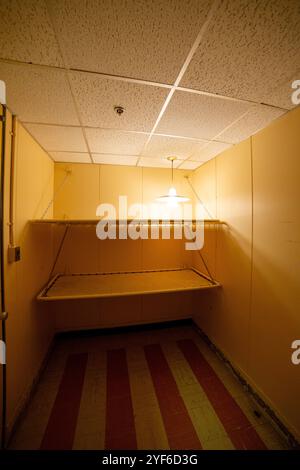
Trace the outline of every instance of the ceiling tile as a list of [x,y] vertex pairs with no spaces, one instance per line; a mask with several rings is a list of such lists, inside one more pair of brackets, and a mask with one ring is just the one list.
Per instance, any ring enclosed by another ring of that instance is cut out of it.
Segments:
[[200,166],[203,163],[199,161],[195,161],[187,160],[181,164],[179,168],[179,169],[194,170]]
[[92,163],[91,159],[88,153],[65,152],[49,152],[55,162],[61,162],[82,163]]
[[103,129],[94,129],[86,128],[85,130],[87,139],[91,150],[94,153],[103,153],[119,155],[138,155],[141,151],[148,137],[148,134],[119,131]]
[[59,66],[63,65],[55,35],[47,11],[46,2],[39,0],[28,0],[24,1],[12,0],[0,2],[0,58],[16,60],[31,63]]
[[33,137],[37,140],[44,149],[48,151],[70,151],[78,153],[87,152],[86,146],[81,128],[71,127],[55,126],[32,124],[25,124],[25,126]]
[[[171,170],[171,162],[165,158],[164,157],[158,158],[141,157],[138,163],[138,166],[147,167],[167,168],[170,168],[170,172]],[[180,160],[176,160],[175,162],[174,160],[174,168],[175,168],[180,164]]]
[[[291,0],[287,1],[277,0],[266,1],[260,0],[225,0],[221,4],[186,72],[180,85],[192,88],[255,101],[259,103],[276,104],[272,96],[272,90],[276,89],[279,85],[287,82],[296,72],[299,68],[300,44],[300,0]],[[288,91],[284,86],[282,90],[283,100],[289,100]]]
[[[114,79],[108,79],[95,74],[75,72],[70,72],[70,77],[74,94],[76,100],[83,125],[107,128],[138,131],[151,131],[168,93],[170,89],[147,85],[127,82]],[[114,110],[114,106],[122,106],[125,110],[122,115],[118,115]]]
[[147,1],[125,0],[114,0],[109,2],[105,0],[86,2],[79,0],[47,0],[47,4],[53,20],[63,54],[68,66],[74,68],[101,72],[167,83],[173,83],[198,33],[206,18],[212,0],[187,0],[183,2],[179,0],[168,1],[164,0]]
[[195,153],[191,158],[191,160],[196,161],[205,162],[213,158],[228,148],[232,146],[229,144],[221,142],[211,142],[204,147],[196,152]]
[[257,105],[252,108],[242,119],[238,121],[218,136],[219,139],[226,142],[237,143],[245,139],[254,134],[269,124],[274,120],[285,113],[287,111],[280,110],[280,109],[262,105]]
[[[197,147],[199,145],[199,141],[188,139],[172,137],[165,136],[153,135],[150,140],[147,146],[143,152],[143,156],[154,157],[162,157],[175,156],[182,159],[188,158]],[[203,145],[207,142],[203,141]]]
[[117,155],[113,155],[103,154],[105,155],[97,154],[92,154],[92,157],[95,163],[103,164],[120,165],[135,166],[137,162],[138,157],[136,156],[131,156],[127,155],[125,156]]
[[173,96],[160,122],[156,131],[160,133],[177,135],[199,139],[211,139],[215,136],[235,120],[244,114],[251,106],[247,103],[243,103],[230,100],[217,98],[183,91],[176,91]]
[[292,95],[295,90],[292,85],[295,80],[299,80],[300,74],[300,68],[298,72],[294,76],[288,80],[283,84],[282,83],[278,86],[273,89],[267,91],[267,96],[264,96],[262,100],[263,102],[272,104],[273,106],[277,106],[286,109],[290,109],[295,108],[296,104],[292,102]]
[[75,125],[79,124],[65,72],[51,69],[27,65],[12,64],[0,62],[0,79],[5,81],[7,94],[7,103],[13,113],[17,114],[21,121]]

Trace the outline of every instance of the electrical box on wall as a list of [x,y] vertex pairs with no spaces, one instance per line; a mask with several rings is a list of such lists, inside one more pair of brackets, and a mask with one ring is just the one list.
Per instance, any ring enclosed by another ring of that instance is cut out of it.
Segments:
[[21,257],[21,250],[20,246],[9,246],[8,249],[8,262],[11,263],[15,262],[20,261]]

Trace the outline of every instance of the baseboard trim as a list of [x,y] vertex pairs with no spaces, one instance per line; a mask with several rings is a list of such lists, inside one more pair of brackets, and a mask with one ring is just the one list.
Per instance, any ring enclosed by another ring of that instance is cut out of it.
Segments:
[[231,362],[226,356],[211,340],[196,323],[197,322],[193,321],[193,325],[201,338],[209,347],[219,358],[231,371],[244,388],[250,395],[257,404],[263,411],[272,423],[280,432],[287,441],[289,446],[293,449],[298,450],[300,449],[300,443],[296,438],[281,420],[273,409],[267,404],[256,390],[249,383],[245,377],[241,373]]

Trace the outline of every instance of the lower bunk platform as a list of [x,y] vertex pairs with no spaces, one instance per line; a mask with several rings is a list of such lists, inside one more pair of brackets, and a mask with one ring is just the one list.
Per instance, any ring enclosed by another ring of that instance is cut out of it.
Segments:
[[194,269],[182,269],[113,273],[81,274],[58,274],[53,278],[49,282],[39,294],[36,300],[43,301],[51,301],[75,299],[106,298],[128,296],[190,291],[195,291],[219,287],[220,284]]

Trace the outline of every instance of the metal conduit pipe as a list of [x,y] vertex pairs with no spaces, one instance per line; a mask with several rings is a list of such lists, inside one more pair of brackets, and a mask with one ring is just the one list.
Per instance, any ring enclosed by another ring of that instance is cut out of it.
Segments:
[[[3,237],[4,223],[4,185],[5,153],[6,127],[6,109],[4,106],[3,116],[1,116],[2,134],[1,163],[1,180],[0,184],[1,188],[0,207],[0,220],[1,224],[0,235],[0,253],[1,265],[0,269],[1,287],[1,310],[0,315],[2,335],[2,339],[5,348],[6,340],[6,323],[7,315],[5,305],[5,296],[4,273],[4,241]],[[7,367],[5,362],[2,366],[2,411],[1,434],[1,448],[4,449],[6,441],[6,421],[7,399]]]

